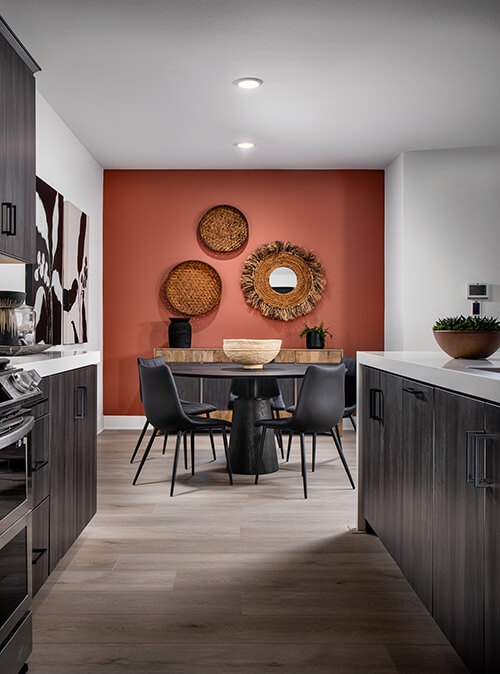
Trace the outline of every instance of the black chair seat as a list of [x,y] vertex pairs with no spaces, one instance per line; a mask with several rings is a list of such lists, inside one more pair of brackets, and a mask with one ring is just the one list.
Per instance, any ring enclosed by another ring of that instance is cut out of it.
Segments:
[[181,399],[180,401],[182,406],[184,410],[187,415],[195,415],[208,414],[212,412],[216,411],[216,407],[207,403],[194,402],[190,401],[186,401]]

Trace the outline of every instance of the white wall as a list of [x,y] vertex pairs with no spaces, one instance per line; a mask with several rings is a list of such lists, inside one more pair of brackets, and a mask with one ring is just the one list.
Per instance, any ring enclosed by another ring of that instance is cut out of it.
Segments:
[[438,350],[431,329],[437,317],[471,312],[471,301],[466,299],[466,283],[474,281],[489,283],[490,299],[482,303],[482,314],[500,316],[500,147],[412,152],[405,152],[388,167],[386,174],[386,243],[385,345],[387,350]]
[[[88,342],[83,348],[102,351],[102,216],[103,170],[90,154],[41,95],[37,91],[36,104],[36,127],[37,141],[36,174],[63,195],[70,202],[89,215],[89,295]],[[25,290],[25,266],[18,264],[0,264],[0,289]],[[103,416],[102,387],[102,365],[98,369],[98,430],[102,429]],[[69,350],[76,347],[60,347]]]

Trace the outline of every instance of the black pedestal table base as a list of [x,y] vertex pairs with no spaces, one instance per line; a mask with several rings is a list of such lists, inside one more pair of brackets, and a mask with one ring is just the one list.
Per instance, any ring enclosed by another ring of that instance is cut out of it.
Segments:
[[[255,422],[261,419],[269,419],[273,417],[269,400],[256,398],[237,398],[233,404],[233,418],[230,439],[230,453],[232,472],[238,474],[246,474],[255,475],[256,471],[259,446],[262,428],[254,426]],[[274,437],[274,433],[267,433],[266,438],[262,463],[260,473],[271,473],[278,471],[278,463]]]

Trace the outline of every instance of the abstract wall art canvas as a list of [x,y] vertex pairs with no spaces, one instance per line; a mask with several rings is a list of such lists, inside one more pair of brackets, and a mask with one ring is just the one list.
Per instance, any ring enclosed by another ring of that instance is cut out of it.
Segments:
[[62,328],[62,304],[63,300],[62,279],[63,255],[63,231],[64,199],[56,190],[37,177],[36,182],[36,259],[33,275],[33,294],[34,308],[36,315],[36,342],[56,345],[61,344]]
[[70,202],[65,200],[64,205],[63,249],[63,344],[70,344],[87,342],[88,292],[87,284],[88,280],[89,220],[87,215]]

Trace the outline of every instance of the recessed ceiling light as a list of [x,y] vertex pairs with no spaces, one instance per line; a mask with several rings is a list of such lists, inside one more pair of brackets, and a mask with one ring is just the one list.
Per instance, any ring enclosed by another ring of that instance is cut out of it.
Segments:
[[250,141],[242,141],[237,143],[236,142],[236,147],[238,147],[240,149],[252,149],[254,146],[255,148],[255,143],[254,143]]
[[237,86],[244,89],[254,89],[259,87],[263,84],[263,80],[255,77],[244,77],[236,80],[232,83]]

